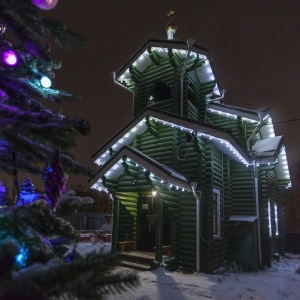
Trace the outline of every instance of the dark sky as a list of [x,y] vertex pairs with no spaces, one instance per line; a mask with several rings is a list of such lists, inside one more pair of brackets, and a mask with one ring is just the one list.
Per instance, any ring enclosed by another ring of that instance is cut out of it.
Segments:
[[[197,45],[208,49],[219,85],[226,90],[224,101],[227,104],[253,109],[269,106],[272,110],[272,116],[275,123],[291,119],[300,118],[299,99],[300,61],[300,1],[294,0],[251,1],[243,0],[186,0],[182,1],[154,0],[116,0],[102,1],[96,0],[82,1],[60,0],[56,8],[50,12],[76,31],[86,36],[89,41],[88,48],[73,47],[66,52],[57,52],[56,57],[62,60],[63,67],[57,71],[53,87],[60,88],[80,93],[82,97],[81,102],[64,105],[63,113],[67,115],[83,117],[91,123],[91,135],[78,139],[78,147],[75,152],[79,161],[94,167],[91,156],[100,146],[132,119],[132,94],[115,85],[111,76],[111,72],[118,70],[130,57],[141,46],[150,38],[166,39],[165,25],[169,19],[165,16],[170,9],[175,11],[174,19],[178,27],[175,38],[180,40],[195,39]],[[300,131],[300,121],[275,124],[276,135],[284,135],[288,160],[290,165],[299,159]]]

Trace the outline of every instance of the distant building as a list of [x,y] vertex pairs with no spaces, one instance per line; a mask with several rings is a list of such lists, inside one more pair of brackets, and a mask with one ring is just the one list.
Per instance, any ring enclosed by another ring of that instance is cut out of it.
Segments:
[[92,188],[108,191],[114,199],[112,252],[118,252],[118,241],[136,241],[138,250],[155,252],[155,260],[162,261],[163,246],[168,246],[181,268],[205,272],[211,272],[223,265],[224,261],[234,261],[245,270],[256,270],[260,264],[270,266],[273,253],[284,251],[282,193],[289,184],[290,179],[283,137],[275,135],[269,108],[253,110],[223,104],[223,92],[219,85],[207,50],[196,45],[194,40],[181,41],[173,39],[176,28],[172,20],[167,26],[169,40],[149,39],[114,75],[114,82],[134,95],[133,120],[96,151],[93,157],[100,168],[90,180]]

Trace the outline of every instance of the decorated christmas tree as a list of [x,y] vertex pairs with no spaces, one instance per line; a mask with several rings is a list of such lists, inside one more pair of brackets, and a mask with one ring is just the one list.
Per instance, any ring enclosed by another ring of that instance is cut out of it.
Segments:
[[[75,140],[78,135],[89,134],[89,123],[82,119],[68,117],[56,112],[59,109],[52,109],[54,104],[60,105],[64,101],[78,100],[78,96],[72,93],[51,88],[51,81],[54,77],[54,70],[60,67],[61,63],[51,57],[49,44],[53,42],[66,49],[71,43],[85,44],[85,38],[67,28],[61,21],[47,15],[46,10],[53,9],[59,0],[0,0],[0,148],[0,169],[14,176],[16,200],[20,200],[20,194],[31,196],[34,192],[34,187],[29,178],[20,189],[18,182],[18,171],[22,170],[30,174],[42,173],[45,183],[45,197],[26,203],[22,201],[13,206],[0,208],[0,299],[99,299],[107,293],[115,292],[134,285],[138,281],[135,274],[119,274],[114,269],[115,262],[109,254],[93,253],[83,257],[76,251],[76,243],[69,255],[67,244],[76,239],[77,232],[70,224],[56,215],[61,205],[65,207],[79,200],[73,195],[63,196],[66,172],[89,174],[88,170],[74,159],[70,153],[70,147],[75,146]],[[47,164],[43,174],[39,167]]]

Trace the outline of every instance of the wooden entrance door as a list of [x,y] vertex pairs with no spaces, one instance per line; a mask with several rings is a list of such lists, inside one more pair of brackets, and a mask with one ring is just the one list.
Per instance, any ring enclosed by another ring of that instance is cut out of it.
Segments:
[[[139,206],[140,207],[139,212],[139,223],[138,227],[139,233],[139,250],[150,252],[154,252],[156,233],[156,223],[155,223],[151,226],[149,223],[147,216],[149,213],[153,214],[151,207],[152,207],[152,197],[142,197],[138,200],[140,201]],[[153,207],[155,212],[156,212],[156,204],[154,199],[153,203]]]
[[[148,213],[153,214],[152,205],[152,196],[146,196],[139,199],[139,216],[138,231],[139,235],[138,242],[138,249],[142,251],[155,252],[156,242],[156,228],[157,224],[150,225],[147,217]],[[163,213],[163,218],[162,239],[162,245],[165,246],[170,245],[170,224],[169,215],[166,208],[164,206]],[[156,201],[161,201],[161,199],[153,199],[153,209],[157,214],[157,208]]]

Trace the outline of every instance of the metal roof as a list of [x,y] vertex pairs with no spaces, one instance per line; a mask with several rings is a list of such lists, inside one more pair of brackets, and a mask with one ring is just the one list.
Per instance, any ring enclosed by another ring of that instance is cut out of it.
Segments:
[[[169,58],[168,52],[171,51],[181,59],[185,59],[188,53],[188,46],[186,41],[172,40],[163,40],[149,39],[121,68],[117,71],[113,73],[115,82],[121,85],[133,93],[135,84],[131,79],[130,68],[133,66],[141,73],[147,68],[154,63],[150,56],[149,51],[155,51],[156,55],[159,59],[165,58]],[[210,82],[215,82],[213,93],[218,97],[222,96],[222,92],[218,86],[210,57],[207,50],[194,44],[190,49],[189,59],[202,60],[206,63],[196,69],[200,82],[204,84]]]
[[258,141],[252,148],[254,152],[250,154],[258,163],[265,164],[276,163],[276,171],[278,179],[281,179],[290,181],[290,176],[287,159],[286,153],[283,144],[283,140],[282,136],[275,136],[275,133],[272,119],[270,113],[270,108],[265,108],[254,110],[250,110],[233,106],[227,105],[220,103],[215,103],[211,102],[211,103],[207,105],[207,110],[211,113],[217,114],[229,118],[237,118],[237,116],[242,117],[247,122],[257,122],[257,126],[260,121],[260,116],[264,121],[264,125],[260,129],[262,140]]
[[129,159],[135,164],[137,168],[144,168],[144,171],[149,171],[151,175],[158,177],[161,181],[163,183],[174,185],[175,187],[190,191],[191,189],[190,183],[186,177],[180,173],[160,163],[139,151],[131,147],[125,145],[116,153],[108,160],[100,168],[89,181],[92,185],[92,189],[93,188],[100,190],[106,189],[102,182],[102,177],[106,176],[112,179],[118,179],[124,172],[123,161]]
[[216,147],[217,147],[224,153],[228,155],[233,159],[244,164],[251,164],[251,159],[246,150],[242,148],[229,131],[225,130],[220,127],[206,124],[173,114],[165,112],[152,108],[147,108],[128,124],[92,155],[98,165],[104,164],[109,158],[109,149],[111,148],[117,151],[123,146],[131,143],[136,135],[140,135],[147,130],[146,119],[151,118],[155,122],[190,133],[195,132],[198,138],[206,138],[212,141]]
[[226,105],[222,103],[216,103],[212,102],[207,105],[207,110],[212,113],[216,112],[215,113],[224,115],[228,117],[229,116],[237,116],[242,117],[249,120],[250,121],[254,121],[259,122],[260,120],[259,114],[263,118],[265,118],[270,115],[270,109],[268,108],[264,108],[256,110],[251,110],[238,107],[229,105]]

